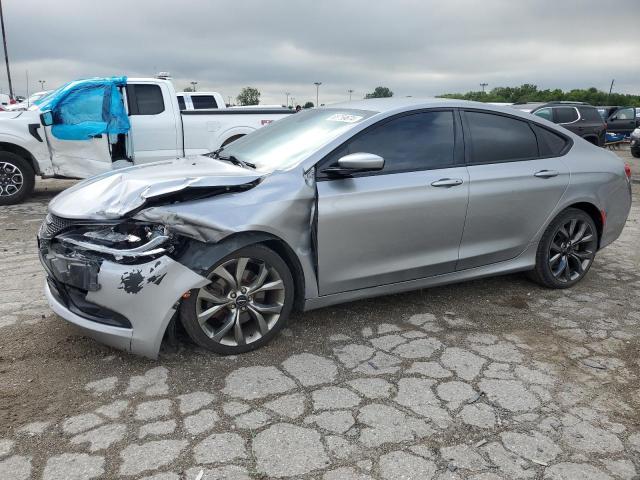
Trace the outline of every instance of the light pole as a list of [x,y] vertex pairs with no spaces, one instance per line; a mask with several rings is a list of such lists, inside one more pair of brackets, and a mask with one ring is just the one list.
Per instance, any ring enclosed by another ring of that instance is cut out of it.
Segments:
[[483,83],[485,82],[481,83],[480,84],[481,88],[482,86],[482,93],[485,93],[485,87],[488,86],[488,83]]
[[285,92],[286,98],[286,106],[288,109],[289,105],[289,98],[290,92]]
[[349,95],[349,101],[353,100],[352,99],[352,94],[354,91],[353,89],[349,89],[348,91]]
[[38,80],[39,84],[40,82],[41,91],[44,91],[45,90],[44,86],[46,82],[45,80]]
[[10,99],[14,98],[11,78],[10,71],[8,54],[4,21],[4,19],[1,0],[0,1],[0,20],[4,50],[8,82]]
[[316,87],[316,107],[320,106],[319,105],[319,88],[322,83],[323,82],[314,82],[314,84]]
[[190,83],[192,86],[192,92],[196,92],[196,85],[199,83],[196,81],[191,81]]

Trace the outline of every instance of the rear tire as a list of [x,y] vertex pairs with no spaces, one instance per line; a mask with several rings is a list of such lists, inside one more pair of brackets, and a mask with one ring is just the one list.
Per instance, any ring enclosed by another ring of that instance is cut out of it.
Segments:
[[636,158],[640,158],[640,149],[638,150],[631,149],[631,155]]
[[529,276],[536,282],[548,288],[562,289],[571,287],[583,279],[593,263],[598,245],[598,232],[594,221],[588,214],[581,210],[573,208],[569,208],[558,215],[546,229],[539,243],[536,255],[536,266]]
[[11,152],[2,151],[0,154],[0,205],[8,205],[20,203],[33,192],[35,181],[35,172],[27,160]]
[[202,347],[223,355],[239,354],[260,348],[270,342],[287,323],[294,302],[294,282],[288,266],[278,254],[265,246],[257,244],[243,248],[227,256],[212,266],[206,274],[212,282],[203,288],[190,290],[190,296],[182,301],[180,308],[180,316],[185,329],[192,340]]

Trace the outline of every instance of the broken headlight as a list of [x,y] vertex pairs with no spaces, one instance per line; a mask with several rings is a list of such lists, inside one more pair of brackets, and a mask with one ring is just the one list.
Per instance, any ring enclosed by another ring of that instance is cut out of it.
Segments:
[[171,235],[164,226],[138,222],[123,222],[118,224],[108,225],[87,225],[56,237],[57,240],[67,247],[111,256],[118,260],[154,257],[165,253],[171,249]]

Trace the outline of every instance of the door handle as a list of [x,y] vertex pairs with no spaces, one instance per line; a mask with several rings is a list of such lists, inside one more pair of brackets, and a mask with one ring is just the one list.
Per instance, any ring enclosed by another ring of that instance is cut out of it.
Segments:
[[438,180],[431,183],[431,186],[436,187],[451,187],[460,185],[463,183],[463,179],[448,178],[445,178]]
[[559,172],[554,170],[542,170],[535,173],[534,172],[534,176],[540,178],[551,178],[559,175]]

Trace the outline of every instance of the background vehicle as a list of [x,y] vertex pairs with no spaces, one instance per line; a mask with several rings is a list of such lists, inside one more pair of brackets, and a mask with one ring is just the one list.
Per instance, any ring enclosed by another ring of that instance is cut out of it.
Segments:
[[[534,279],[548,288],[568,288],[580,281],[591,267],[597,250],[613,242],[622,231],[631,207],[631,183],[623,162],[612,153],[579,140],[577,136],[545,120],[510,109],[469,102],[440,99],[390,98],[353,102],[304,111],[251,134],[213,155],[138,167],[94,177],[60,194],[49,205],[49,214],[39,233],[41,260],[49,276],[45,294],[55,312],[105,343],[155,358],[170,319],[179,316],[190,337],[201,346],[223,354],[242,353],[267,344],[285,324],[292,307],[306,310],[358,299],[516,271],[530,271]],[[106,194],[117,184],[117,193]]]
[[214,109],[225,109],[226,105],[221,94],[217,92],[178,92],[177,94],[178,102],[180,110],[191,110]]
[[[45,98],[46,102],[32,107],[26,111],[7,112],[0,116],[0,163],[6,171],[5,184],[0,192],[0,205],[21,202],[32,190],[36,174],[43,177],[85,178],[121,167],[211,152],[271,122],[292,113],[287,109],[225,109],[201,111],[180,110],[175,89],[169,80],[150,78],[129,79],[118,77],[116,102],[125,113],[123,122],[130,125],[130,129],[114,135],[91,130],[96,124],[101,123],[108,127],[109,123],[103,117],[101,96],[94,104],[87,101],[88,96],[110,84],[113,79],[92,79],[73,82]],[[84,113],[94,115],[97,121],[84,122],[76,116],[68,122],[60,107],[54,106],[52,112],[44,112],[62,94],[65,112],[85,110],[89,104],[95,106],[95,111]],[[85,124],[90,132],[81,137],[56,136],[56,131],[81,130]]]
[[620,133],[628,136],[635,128],[640,127],[640,120],[637,116],[636,108],[627,106],[605,106],[603,107],[597,107],[598,111],[605,120],[607,124],[607,131],[613,133]]
[[44,97],[52,91],[41,91],[33,94],[26,99],[20,102],[10,105],[5,109],[8,111],[14,111],[25,110],[32,106],[38,100]]
[[598,112],[595,107],[581,102],[550,102],[546,103],[515,103],[513,107],[540,117],[558,124],[595,145],[604,146],[605,142],[605,134],[607,130],[607,126]]
[[640,128],[636,128],[630,135],[630,149],[632,156],[636,158],[640,158]]

